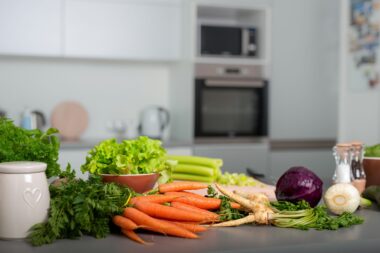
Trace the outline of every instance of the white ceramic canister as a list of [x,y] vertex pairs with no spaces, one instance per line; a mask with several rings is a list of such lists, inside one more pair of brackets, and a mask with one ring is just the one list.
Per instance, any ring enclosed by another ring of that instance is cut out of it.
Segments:
[[8,162],[0,163],[0,238],[5,239],[10,239],[25,238],[28,234],[30,229],[34,224],[43,222],[47,219],[50,202],[50,197],[47,180],[45,172],[47,165],[41,162],[22,161],[20,162]]

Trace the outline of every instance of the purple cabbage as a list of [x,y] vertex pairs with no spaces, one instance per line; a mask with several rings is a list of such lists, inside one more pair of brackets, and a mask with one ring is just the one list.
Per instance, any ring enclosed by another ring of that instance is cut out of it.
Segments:
[[315,207],[318,204],[322,197],[323,187],[323,182],[315,173],[308,169],[304,167],[290,167],[278,180],[276,186],[275,194],[278,201],[287,201],[295,203],[301,200],[305,200],[309,203],[311,207]]

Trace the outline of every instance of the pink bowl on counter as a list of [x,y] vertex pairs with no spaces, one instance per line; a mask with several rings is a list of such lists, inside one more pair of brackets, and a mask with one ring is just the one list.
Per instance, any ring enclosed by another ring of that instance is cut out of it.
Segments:
[[131,188],[133,190],[138,193],[143,193],[152,189],[156,183],[159,177],[159,173],[151,173],[147,174],[128,174],[120,175],[106,174],[102,174],[102,181],[107,183],[112,182]]

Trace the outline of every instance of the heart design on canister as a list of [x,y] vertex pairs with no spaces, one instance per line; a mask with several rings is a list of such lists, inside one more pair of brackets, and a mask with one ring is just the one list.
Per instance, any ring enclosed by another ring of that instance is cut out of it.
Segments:
[[25,202],[32,208],[34,208],[38,203],[42,197],[42,193],[40,189],[38,188],[34,188],[32,189],[28,188],[26,189],[25,190],[23,196]]

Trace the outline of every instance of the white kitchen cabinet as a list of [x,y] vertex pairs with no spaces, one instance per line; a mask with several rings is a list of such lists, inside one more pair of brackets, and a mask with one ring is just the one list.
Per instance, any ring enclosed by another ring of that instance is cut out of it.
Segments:
[[172,155],[180,155],[189,156],[193,155],[193,151],[191,146],[177,146],[173,147],[168,147],[166,148],[167,154]]
[[247,168],[251,169],[257,173],[268,175],[268,171],[267,171],[269,160],[269,145],[266,143],[244,144],[245,143],[238,144],[224,143],[222,144],[198,144],[194,146],[194,155],[199,156],[218,158],[222,159],[223,161],[222,171],[242,173],[245,173]]
[[28,55],[51,56],[59,56],[61,53],[61,18],[61,0],[0,0],[0,54],[7,55]]
[[119,59],[154,60],[175,60],[179,57],[180,51],[180,22],[181,2],[174,0],[98,0],[91,1],[84,0],[65,0],[65,25],[64,56],[69,57],[100,58]]

